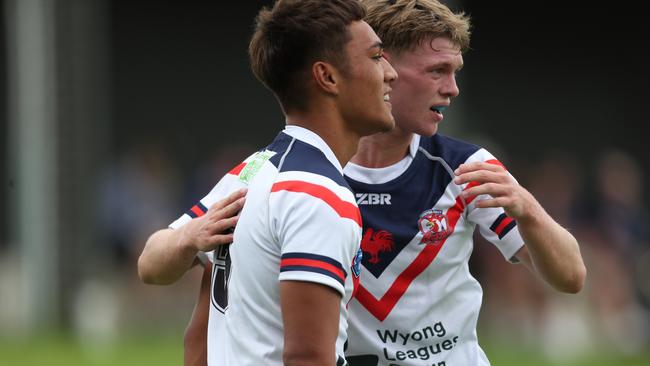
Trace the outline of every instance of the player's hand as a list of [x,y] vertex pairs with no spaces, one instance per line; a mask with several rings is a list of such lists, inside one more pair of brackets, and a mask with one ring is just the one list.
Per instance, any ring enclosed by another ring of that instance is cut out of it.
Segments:
[[476,208],[502,207],[505,211],[507,215],[517,220],[524,219],[532,214],[539,205],[531,193],[521,186],[515,180],[506,170],[503,166],[484,162],[474,162],[470,163],[462,164],[455,171],[456,176],[454,182],[459,185],[471,182],[475,182],[480,184],[464,190],[460,195],[466,200],[471,197],[483,195],[487,195],[492,196],[489,198],[481,198],[475,202]]
[[233,235],[232,230],[236,225],[239,218],[239,214],[245,202],[246,189],[242,189],[233,193],[227,197],[213,204],[208,210],[205,215],[195,218],[182,227],[183,230],[179,244],[184,247],[191,247],[198,251],[209,251],[214,250],[217,246],[233,242]]

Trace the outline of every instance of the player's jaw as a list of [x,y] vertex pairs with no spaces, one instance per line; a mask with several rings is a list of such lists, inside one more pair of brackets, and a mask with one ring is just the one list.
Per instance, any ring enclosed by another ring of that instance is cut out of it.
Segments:
[[354,121],[352,127],[360,137],[390,130],[394,127],[394,119],[391,111],[392,107],[391,94],[391,83],[398,77],[395,70],[382,55],[383,51],[381,42],[370,26],[363,22],[355,22],[350,25],[351,40],[347,46],[348,64],[348,70],[339,90],[341,112],[347,121]]
[[451,104],[450,99],[438,98],[434,98],[415,92],[415,90],[405,90],[402,86],[397,86],[391,94],[392,108],[392,112],[395,119],[395,126],[404,132],[417,134],[425,136],[432,136],[437,132],[438,126],[444,119],[444,114]]

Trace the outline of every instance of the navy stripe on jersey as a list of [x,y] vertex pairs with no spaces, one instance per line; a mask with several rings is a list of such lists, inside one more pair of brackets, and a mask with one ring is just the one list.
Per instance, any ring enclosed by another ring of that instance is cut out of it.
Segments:
[[[290,151],[284,159],[280,172],[295,171],[302,171],[316,174],[327,177],[341,186],[350,189],[339,170],[330,162],[322,151],[315,147],[296,138]],[[278,168],[280,161],[284,155],[293,137],[281,132],[276,138],[273,143],[267,148],[278,153],[268,160]]]
[[452,170],[455,170],[459,165],[463,163],[472,155],[480,149],[479,146],[439,134],[437,134],[429,138],[421,137],[420,142],[420,146],[427,150],[431,155],[440,157],[446,161],[450,166]]
[[490,229],[497,234],[499,239],[501,239],[516,226],[516,221],[508,216],[503,212],[493,223],[490,227]]
[[311,253],[293,252],[291,253],[286,253],[282,255],[280,265],[280,272],[293,271],[302,271],[318,273],[328,276],[336,280],[343,285],[347,276],[347,273],[339,262],[329,257],[324,256]]
[[[429,159],[419,150],[412,162],[405,172],[393,180],[382,184],[367,184],[345,177],[356,194],[370,193],[380,194],[391,193],[391,205],[359,205],[363,221],[362,249],[364,253],[362,261],[364,267],[377,278],[407,245],[419,231],[418,222],[420,214],[434,207],[452,181],[452,177],[440,161]],[[477,146],[436,134],[432,137],[420,137],[420,146],[432,155],[441,158],[454,170],[481,148]]]
[[207,208],[200,202],[199,202],[186,212],[186,214],[193,218],[197,217],[202,216],[207,212]]

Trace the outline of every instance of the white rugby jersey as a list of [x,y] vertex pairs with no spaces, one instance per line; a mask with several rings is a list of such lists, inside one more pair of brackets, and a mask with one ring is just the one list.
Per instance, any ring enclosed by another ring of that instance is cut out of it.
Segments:
[[352,164],[345,166],[345,177],[355,193],[363,217],[362,260],[363,267],[358,291],[349,306],[350,324],[348,331],[349,341],[346,353],[350,366],[371,366],[384,365],[419,366],[428,365],[463,366],[490,365],[477,340],[476,327],[482,299],[482,288],[469,272],[468,261],[473,248],[472,235],[477,224],[481,234],[498,248],[508,261],[524,245],[515,223],[501,208],[475,208],[475,196],[465,201],[458,196],[463,191],[473,183],[461,185],[453,184],[454,171],[461,163],[479,161],[500,164],[489,152],[479,147],[437,134],[430,138],[415,136],[408,157],[390,168],[371,169]]
[[[342,175],[342,168],[331,150],[319,136],[308,130],[297,126],[287,126],[265,150],[256,153],[222,179],[207,197],[201,200],[201,210],[243,185],[248,184],[247,198],[234,234],[234,241],[228,252],[222,249],[213,256],[213,286],[208,335],[208,360],[210,365],[282,365],[283,340],[284,336],[280,304],[279,281],[290,280],[314,282],[331,287],[341,294],[339,332],[336,344],[337,366],[346,364],[343,355],[347,324],[347,306],[359,277],[360,261],[361,217],[353,195]],[[189,216],[179,220],[189,221]]]

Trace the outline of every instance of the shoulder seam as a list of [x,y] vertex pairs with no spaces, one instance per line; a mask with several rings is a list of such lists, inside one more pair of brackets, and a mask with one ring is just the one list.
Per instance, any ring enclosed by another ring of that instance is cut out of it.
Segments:
[[[442,158],[431,154],[422,147],[421,146],[417,149],[422,152],[426,158],[430,160],[439,162],[447,172],[453,180],[455,176],[454,172],[446,161]],[[464,211],[466,211],[465,208],[467,208],[467,202],[466,202],[464,197],[462,195],[458,197],[460,197],[463,203],[464,208],[463,212]]]
[[295,137],[292,137],[292,139],[285,152],[282,156],[278,164],[278,172],[281,172],[284,161],[286,157],[291,150],[296,139]]

